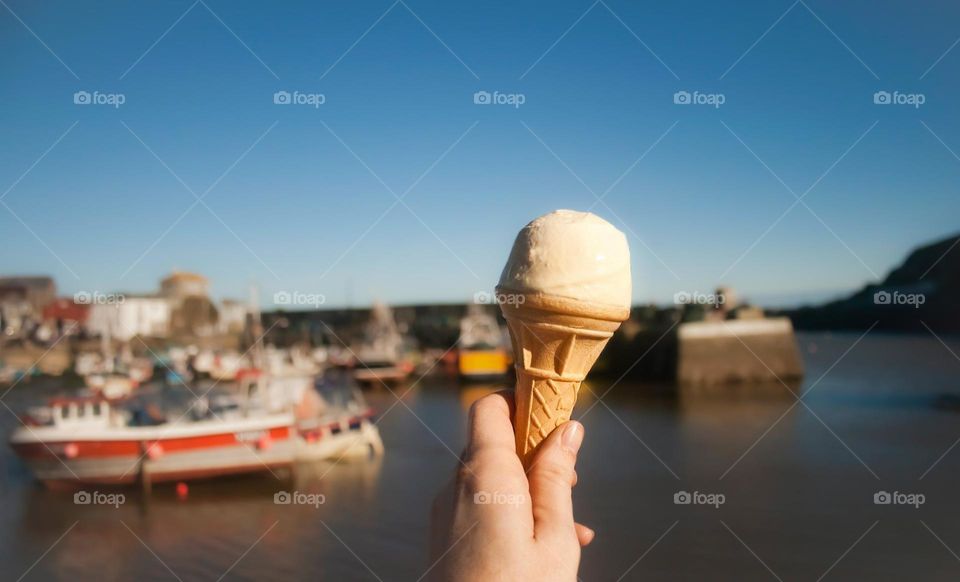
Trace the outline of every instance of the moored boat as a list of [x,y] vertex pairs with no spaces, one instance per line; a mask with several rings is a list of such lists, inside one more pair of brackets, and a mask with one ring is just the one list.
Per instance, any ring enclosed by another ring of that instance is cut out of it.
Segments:
[[375,303],[371,311],[370,319],[364,330],[363,342],[353,351],[357,356],[353,374],[356,381],[365,385],[392,384],[403,380],[413,371],[413,365],[403,359],[404,339],[394,318],[392,310],[385,304]]
[[460,321],[460,334],[458,360],[458,368],[460,376],[465,379],[498,379],[506,375],[510,367],[510,358],[505,346],[504,334],[495,317],[487,312],[479,305],[471,305],[466,316]]
[[358,382],[365,385],[390,384],[397,383],[407,378],[411,372],[413,368],[409,363],[403,362],[374,362],[366,363],[364,362],[354,370],[354,379]]
[[9,439],[12,448],[39,480],[49,485],[94,484],[114,485],[141,482],[146,486],[159,482],[205,478],[242,473],[271,472],[306,460],[380,454],[383,449],[377,428],[371,421],[372,413],[360,402],[350,400],[350,406],[295,407],[276,403],[262,376],[246,373],[250,380],[243,393],[219,391],[190,400],[186,410],[168,416],[142,393],[136,398],[113,400],[98,396],[54,399],[45,407],[34,408],[22,417],[23,424]]
[[10,440],[13,449],[39,480],[47,484],[121,484],[139,481],[157,482],[256,471],[290,463],[292,456],[292,414],[276,414],[250,418],[220,419],[213,417],[207,419],[153,424],[135,419],[136,415],[101,397],[56,400],[50,403],[48,415],[23,417],[24,426],[15,431]]

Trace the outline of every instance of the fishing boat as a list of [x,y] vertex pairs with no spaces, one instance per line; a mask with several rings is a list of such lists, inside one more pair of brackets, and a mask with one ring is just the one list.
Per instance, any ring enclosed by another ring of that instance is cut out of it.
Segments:
[[354,369],[354,377],[356,381],[364,385],[393,384],[400,382],[407,378],[412,371],[412,365],[402,362],[383,362],[370,360],[369,363],[362,362],[361,367]]
[[10,437],[11,446],[39,480],[49,485],[92,484],[116,485],[142,482],[147,488],[153,483],[214,477],[232,474],[266,472],[307,460],[381,454],[383,447],[377,428],[372,422],[372,411],[359,400],[351,399],[349,406],[304,406],[305,399],[301,397],[298,406],[276,405],[265,376],[245,372],[241,390],[219,390],[196,397],[185,406],[162,407],[147,389],[141,389],[133,399],[110,399],[97,395],[53,399],[45,406],[29,410],[21,419],[23,424]]
[[129,342],[124,342],[118,355],[114,351],[109,325],[102,334],[100,351],[84,352],[77,356],[74,365],[74,372],[83,378],[87,388],[109,399],[121,398],[129,395],[141,384],[151,379],[154,373],[154,364],[151,358],[134,356]]
[[130,376],[126,374],[111,372],[113,373],[98,373],[89,375],[84,378],[85,384],[87,388],[107,399],[113,399],[122,398],[130,395],[139,385],[139,381],[135,380]]
[[461,378],[473,380],[502,378],[509,372],[510,358],[505,346],[504,332],[493,315],[484,310],[483,306],[474,304],[469,306],[466,316],[460,320],[460,330],[458,368]]
[[235,351],[216,352],[206,373],[214,380],[226,381],[235,380],[239,371],[245,367],[246,362],[242,355]]
[[354,380],[365,385],[390,384],[402,381],[413,371],[413,365],[402,358],[404,341],[391,310],[386,304],[375,303],[371,310],[370,319],[364,329],[363,340],[354,351],[357,360],[354,370]]
[[356,388],[341,381],[328,383],[321,379],[317,386],[320,400],[327,409],[318,413],[311,410],[301,416],[297,426],[299,434],[305,442],[297,451],[295,460],[301,463],[327,459],[366,458],[383,454],[383,445],[377,428],[372,420],[372,411],[365,403],[362,395]]

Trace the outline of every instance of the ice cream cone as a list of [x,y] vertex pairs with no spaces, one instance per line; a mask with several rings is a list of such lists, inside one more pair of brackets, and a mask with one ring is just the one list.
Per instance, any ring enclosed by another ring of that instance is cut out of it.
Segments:
[[629,315],[629,307],[587,302],[543,293],[518,292],[498,286],[497,291],[501,309],[508,325],[514,352],[516,375],[516,397],[515,430],[517,452],[525,467],[529,467],[537,447],[556,427],[570,419],[581,384],[613,333]]

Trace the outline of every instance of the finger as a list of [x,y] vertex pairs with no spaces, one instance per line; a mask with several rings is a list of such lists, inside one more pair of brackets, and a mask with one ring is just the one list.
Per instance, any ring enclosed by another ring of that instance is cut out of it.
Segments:
[[513,398],[511,394],[502,392],[483,397],[474,403],[470,411],[467,448],[458,475],[458,486],[461,497],[472,502],[477,494],[501,493],[526,496],[528,488],[524,471],[516,451],[512,417]]
[[476,401],[470,408],[468,435],[469,440],[466,452],[467,461],[478,454],[490,450],[515,454],[516,447],[513,427],[511,419],[514,404],[512,394],[502,391],[484,397]]
[[590,528],[579,523],[575,523],[576,534],[581,547],[586,547],[592,542],[595,537],[595,531]]
[[575,480],[575,465],[577,453],[582,443],[584,428],[578,421],[568,421],[553,431],[541,445],[535,456],[527,476],[529,481],[536,537],[559,537],[575,535],[572,502],[572,490]]

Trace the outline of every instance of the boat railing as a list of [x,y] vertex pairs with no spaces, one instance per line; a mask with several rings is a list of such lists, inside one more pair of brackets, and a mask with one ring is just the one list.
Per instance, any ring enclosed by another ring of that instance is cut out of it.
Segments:
[[112,417],[111,413],[112,409],[108,401],[104,399],[72,399],[53,401],[49,406],[49,419],[53,426],[59,428],[79,428],[102,427],[110,426]]

